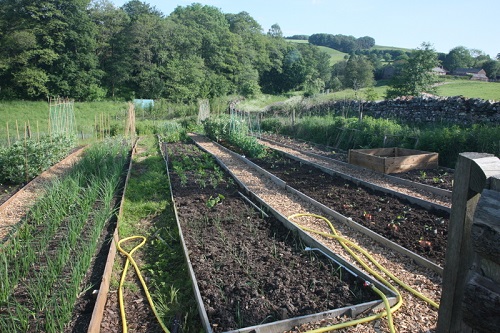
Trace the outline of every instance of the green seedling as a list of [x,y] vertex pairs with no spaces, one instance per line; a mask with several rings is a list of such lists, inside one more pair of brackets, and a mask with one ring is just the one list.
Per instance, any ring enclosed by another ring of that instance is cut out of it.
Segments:
[[216,206],[216,205],[221,203],[225,198],[222,194],[218,194],[216,197],[210,196],[211,197],[207,200],[206,205],[208,208],[212,208]]

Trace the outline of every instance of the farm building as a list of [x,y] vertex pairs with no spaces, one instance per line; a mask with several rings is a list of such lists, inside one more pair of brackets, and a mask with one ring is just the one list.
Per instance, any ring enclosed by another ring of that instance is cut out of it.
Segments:
[[432,70],[432,72],[438,75],[445,75],[447,74],[446,70],[445,70],[441,67],[434,67]]
[[459,68],[454,71],[453,72],[454,75],[459,76],[471,76],[470,80],[484,81],[488,81],[488,78],[484,69],[474,68]]

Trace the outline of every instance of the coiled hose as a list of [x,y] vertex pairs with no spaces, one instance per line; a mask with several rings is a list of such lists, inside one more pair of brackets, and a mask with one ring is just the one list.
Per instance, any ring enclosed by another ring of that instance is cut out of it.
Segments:
[[364,268],[380,282],[396,293],[397,297],[397,303],[391,308],[384,294],[372,284],[370,284],[373,291],[380,295],[384,303],[386,310],[378,314],[359,319],[308,331],[307,333],[320,333],[347,327],[376,320],[387,316],[389,328],[391,333],[395,332],[392,315],[396,311],[402,306],[403,302],[401,295],[395,287],[378,273],[366,264],[366,262],[357,255],[351,248],[352,248],[364,255],[372,264],[389,277],[400,286],[414,295],[436,308],[440,308],[438,304],[412,288],[400,280],[378,262],[363,248],[351,241],[340,236],[330,221],[323,216],[309,213],[299,213],[288,216],[288,220],[299,217],[313,217],[324,220],[330,227],[332,233],[327,233],[319,231],[304,226],[298,225],[302,230],[321,235],[329,238],[336,239],[345,250]]
[[[128,331],[126,319],[126,315],[124,307],[123,292],[123,286],[129,266],[129,263],[133,265],[140,281],[149,303],[152,310],[158,322],[165,333],[170,333],[168,329],[161,320],[153,302],[146,284],[135,261],[132,256],[135,251],[144,245],[146,241],[146,237],[140,236],[132,236],[120,240],[117,245],[118,250],[127,257],[127,259],[121,276],[118,293],[120,310],[122,322],[122,329],[123,333],[127,333]],[[126,252],[121,246],[122,243],[127,241],[141,239],[142,241],[137,245],[129,252]]]

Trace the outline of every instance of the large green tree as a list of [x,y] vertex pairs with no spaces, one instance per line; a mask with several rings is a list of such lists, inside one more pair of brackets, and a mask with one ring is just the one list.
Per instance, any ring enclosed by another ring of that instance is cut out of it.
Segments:
[[406,61],[402,61],[396,69],[396,73],[392,78],[387,91],[386,98],[392,98],[400,96],[418,96],[425,92],[426,93],[435,93],[435,84],[437,81],[437,75],[433,73],[433,68],[439,65],[436,52],[429,43],[422,43],[420,48],[413,50],[408,60]]
[[10,97],[27,98],[42,98],[48,95],[56,95],[69,96],[78,99],[93,99],[104,94],[99,81],[103,73],[98,68],[97,57],[95,53],[96,33],[96,26],[90,19],[87,10],[90,0],[41,0],[37,1],[21,0],[3,0],[0,21],[0,59],[0,73],[2,84],[2,94],[7,93]]
[[481,67],[484,69],[489,79],[496,79],[497,76],[500,76],[500,62],[496,60],[490,60],[483,62]]
[[474,63],[474,59],[470,52],[470,50],[462,46],[457,46],[451,50],[446,56],[444,60],[443,65],[446,69],[452,73],[459,68],[468,68],[472,67]]
[[239,40],[237,36],[230,31],[230,25],[225,16],[219,9],[211,6],[204,6],[200,4],[193,4],[186,7],[177,7],[168,18],[183,28],[179,30],[173,38],[182,40],[187,47],[180,52],[184,53],[183,57],[195,55],[203,59],[206,69],[206,81],[204,85],[204,90],[208,97],[223,95],[237,91],[238,74],[242,71],[242,64],[239,60]]
[[364,56],[351,55],[347,61],[345,69],[345,73],[343,83],[344,87],[356,90],[373,85],[374,81],[374,68],[371,62]]
[[130,17],[123,9],[115,7],[110,0],[94,0],[89,9],[90,15],[97,27],[96,42],[96,51],[99,61],[99,67],[104,73],[102,80],[102,84],[108,91],[109,97],[122,97],[126,98],[130,96],[129,92],[124,83],[129,79],[131,71],[131,65],[128,47],[128,29],[130,26]]

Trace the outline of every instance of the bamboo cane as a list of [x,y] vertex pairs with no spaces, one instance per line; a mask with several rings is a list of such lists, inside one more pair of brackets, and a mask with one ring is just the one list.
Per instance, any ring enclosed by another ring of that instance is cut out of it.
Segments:
[[25,180],[27,184],[29,179],[28,174],[28,159],[27,142],[26,127],[26,123],[25,121],[24,132],[24,142],[25,160],[24,158],[25,166],[24,164],[25,170]]
[[9,149],[11,145],[10,137],[9,128],[8,122],[6,122],[7,132],[8,145]]

